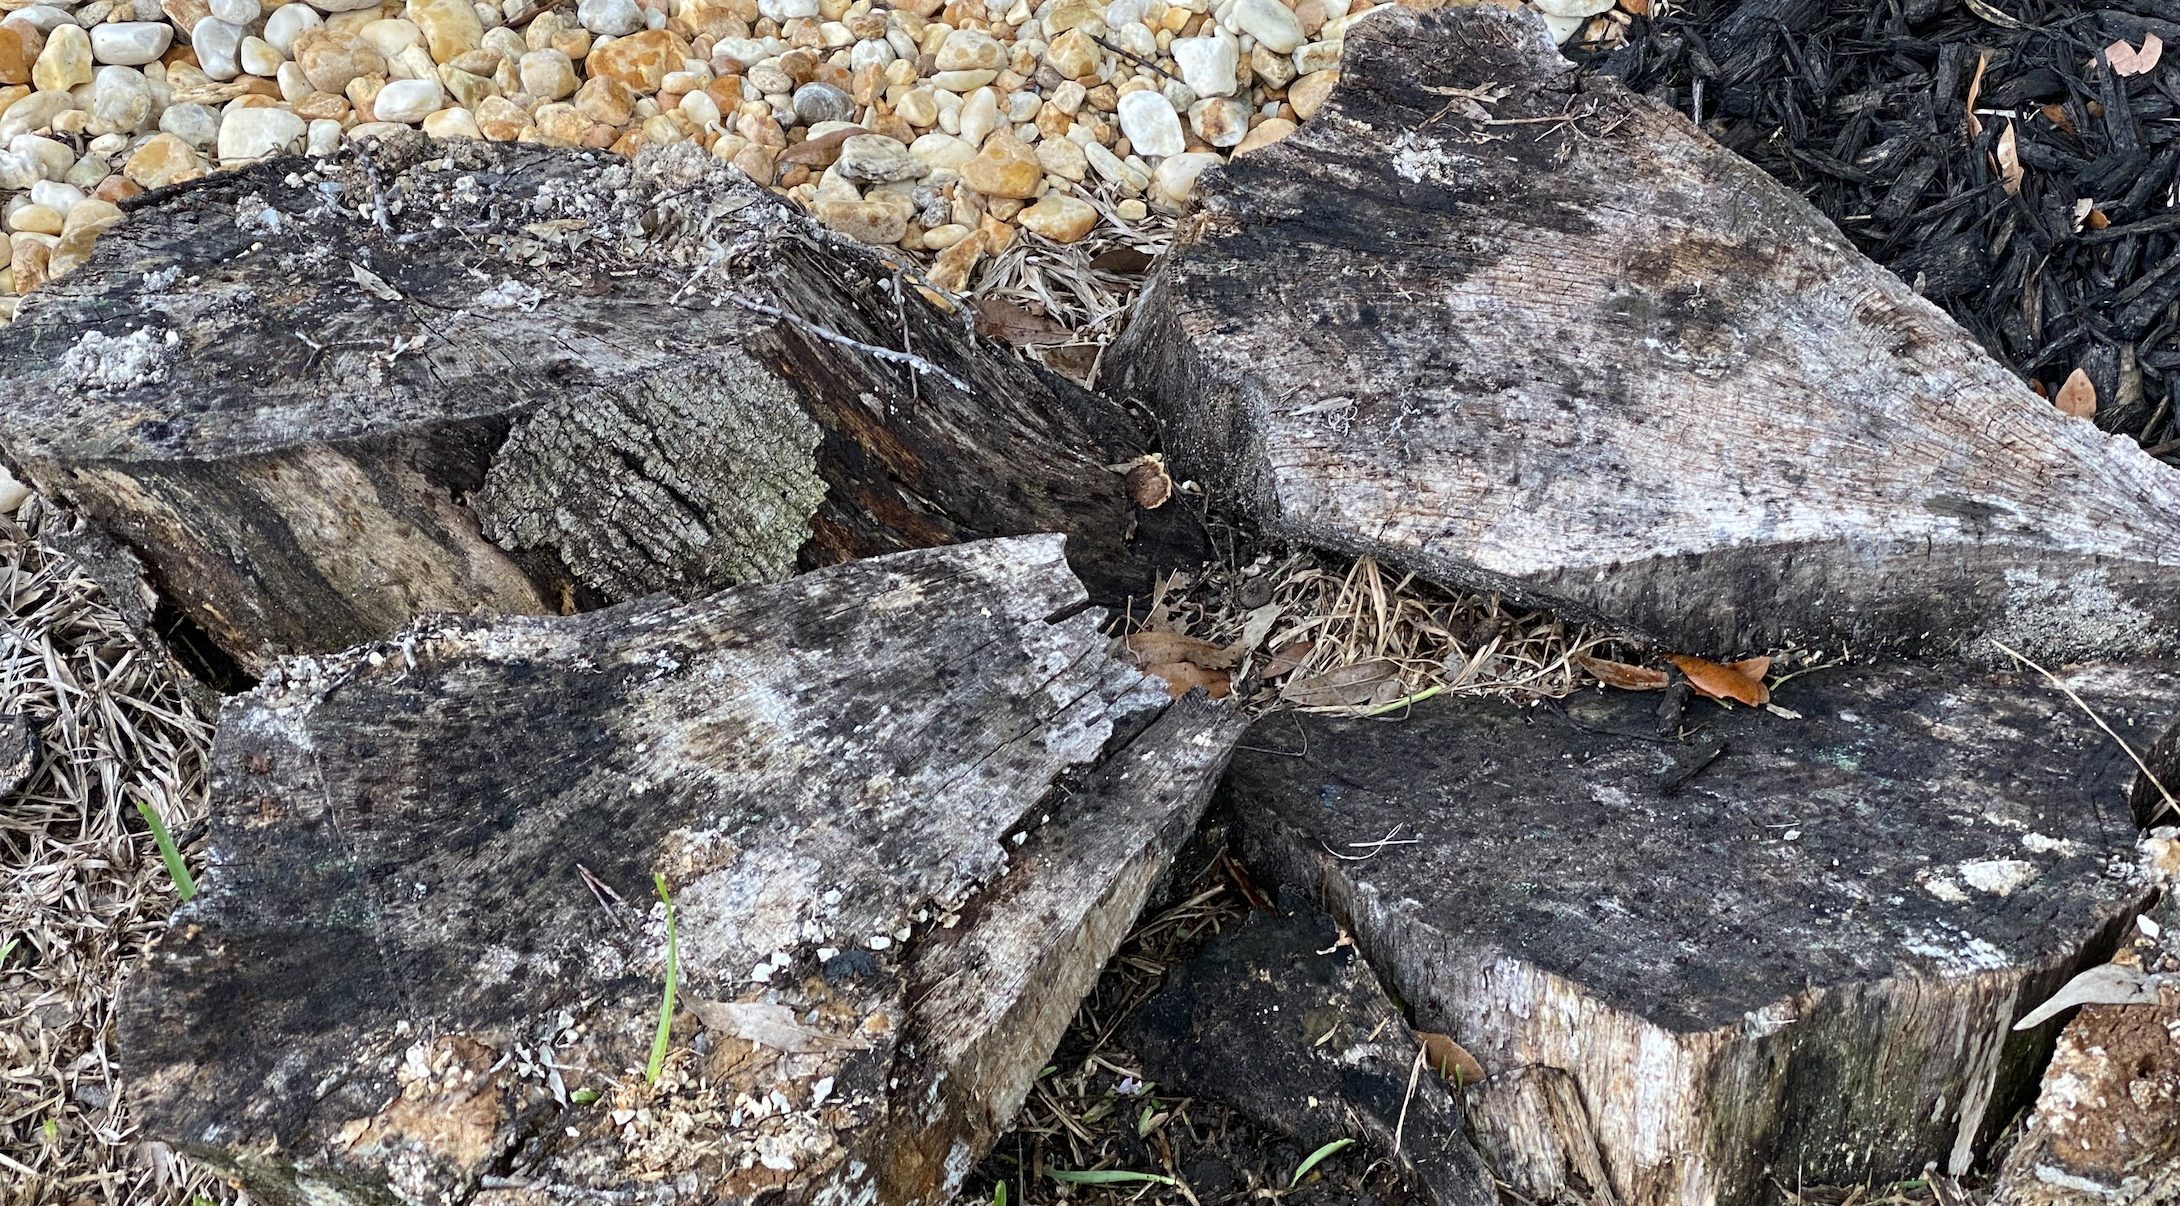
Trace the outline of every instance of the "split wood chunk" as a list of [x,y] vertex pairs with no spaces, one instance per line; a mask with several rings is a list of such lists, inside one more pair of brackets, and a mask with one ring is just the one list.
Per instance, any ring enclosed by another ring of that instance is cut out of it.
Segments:
[[[1655,695],[1598,691],[1531,708],[1484,700],[1419,704],[1410,721],[1277,715],[1258,722],[1227,779],[1253,866],[1322,892],[1423,1028],[1450,1034],[1494,1077],[1536,1065],[1566,1071],[1580,1091],[1579,1111],[1522,1092],[1468,1101],[1488,1148],[1562,1136],[1504,1168],[1525,1183],[1582,1181],[1592,1140],[1620,1206],[1690,1206],[1758,1201],[1775,1181],[1832,1184],[1915,1177],[1933,1159],[1957,1174],[1971,1166],[2030,1090],[2056,1024],[2010,1029],[2080,968],[2102,960],[2153,889],[2134,868],[2133,763],[2087,718],[2037,677],[1897,666],[1813,671],[1782,683],[1774,699],[1800,718],[1705,702],[1688,712],[1686,740],[1655,738]],[[2063,678],[2139,748],[2180,714],[2180,682],[2170,664],[2080,667]],[[1564,1134],[1586,1116],[1592,1137]]]
[[[942,1200],[1008,1120],[1089,984],[1199,815],[1241,726],[1224,708],[1194,699],[1164,713],[1162,687],[1111,656],[1055,536],[891,554],[677,606],[655,599],[576,617],[423,621],[389,642],[330,657],[290,659],[225,708],[215,752],[211,869],[125,996],[122,1054],[145,1133],[181,1148],[278,1206],[453,1200],[521,1206],[572,1201]],[[681,1001],[657,1084],[645,1083],[670,950]],[[903,1131],[935,1137],[928,1166],[904,1169]],[[673,928],[653,888],[656,873],[671,892]]]
[[1682,652],[1732,656],[1804,641],[1953,648],[1987,635],[2032,652],[2129,656],[2180,642],[2180,474],[2035,397],[1937,308],[1860,254],[1814,208],[1666,108],[1607,79],[1577,80],[1531,16],[1483,4],[1419,14],[1387,6],[1348,31],[1341,83],[1303,131],[1205,175],[1204,200],[1105,362],[1116,390],[1147,401],[1161,417],[1175,476],[1203,480],[1292,540],[1380,558],[1444,582],[1550,606]]
[[1044,530],[1071,534],[1070,558],[1100,600],[1148,589],[1154,563],[1135,554],[1188,522],[1180,507],[1141,512],[1114,469],[1145,452],[1148,438],[1115,406],[975,335],[967,311],[940,312],[896,266],[819,228],[722,163],[684,146],[630,165],[596,153],[416,136],[329,161],[280,160],[143,197],[81,270],[32,297],[0,341],[0,448],[36,486],[88,512],[145,560],[154,586],[254,674],[285,653],[333,651],[380,638],[426,612],[558,613],[665,591],[684,598],[869,554]]

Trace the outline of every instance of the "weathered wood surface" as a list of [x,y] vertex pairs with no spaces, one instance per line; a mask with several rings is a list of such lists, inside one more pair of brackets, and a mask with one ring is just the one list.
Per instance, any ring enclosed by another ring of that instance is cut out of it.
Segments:
[[1109,383],[1159,412],[1176,475],[1200,479],[1293,540],[1377,557],[1441,580],[1560,608],[1687,653],[1764,652],[1796,641],[1951,648],[1985,635],[2051,653],[2129,656],[2180,638],[2180,474],[2035,397],[1937,309],[1862,255],[1809,205],[1660,105],[1605,79],[1577,82],[1530,17],[1480,5],[1418,14],[1390,7],[1349,31],[1341,83],[1303,131],[1206,176],[1205,199],[1148,289],[1128,334],[1104,358]]
[[[1971,1166],[2030,1091],[2056,1022],[2018,1033],[2010,1027],[2083,966],[2101,961],[2153,889],[2131,870],[2137,820],[2127,802],[2133,764],[2071,704],[2033,677],[1899,666],[1818,670],[1784,682],[1773,698],[1800,719],[1698,702],[1685,740],[1655,738],[1655,694],[1587,692],[1560,705],[1426,701],[1406,723],[1276,714],[1254,725],[1227,779],[1252,864],[1322,892],[1422,1027],[1451,1034],[1495,1076],[1538,1064],[1572,1076],[1618,1202],[1630,1206],[1756,1202],[1785,1183],[1842,1184],[1916,1176],[1929,1160],[1957,1173]],[[2064,678],[2140,748],[2180,713],[2180,682],[2170,664],[2074,669]],[[1577,1172],[1578,1150],[1537,1158]]]
[[[676,606],[654,599],[575,618],[435,619],[348,654],[288,660],[225,709],[216,745],[210,870],[124,999],[121,1050],[142,1127],[279,1205],[462,1199],[513,1206],[574,1201],[941,1200],[1011,1113],[1079,998],[1202,808],[1240,726],[1210,704],[1165,713],[1163,687],[1112,658],[1052,535],[895,554]],[[651,876],[664,875],[674,901],[682,1009],[658,1087],[643,1083],[669,948]],[[932,1138],[920,1167],[895,1138],[904,1130]]]
[[1171,1092],[1221,1102],[1273,1132],[1293,1137],[1304,1154],[1338,1138],[1359,1138],[1370,1150],[1369,1158],[1394,1161],[1431,1206],[1497,1206],[1491,1172],[1464,1131],[1461,1107],[1435,1070],[1417,1071],[1418,1042],[1362,957],[1300,893],[1288,893],[1278,909],[1260,909],[1172,972],[1166,984],[1121,1032],[1149,1078]]
[[[666,591],[685,598],[872,553],[1044,530],[1071,534],[1070,559],[1102,600],[1147,588],[1152,569],[1134,542],[1186,536],[1182,508],[1138,511],[1112,466],[1142,453],[1148,440],[1115,406],[975,335],[964,310],[942,313],[876,254],[827,233],[723,164],[686,147],[631,166],[598,153],[417,137],[331,161],[280,160],[142,197],[81,270],[30,298],[0,341],[0,448],[37,487],[86,511],[139,554],[158,589],[254,673],[284,653],[333,651],[385,635],[427,611],[554,613]],[[905,346],[926,369],[883,358]]]

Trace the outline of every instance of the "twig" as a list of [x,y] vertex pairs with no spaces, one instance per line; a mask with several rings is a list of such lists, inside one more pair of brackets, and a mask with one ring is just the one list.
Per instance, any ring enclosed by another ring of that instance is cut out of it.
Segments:
[[1426,1059],[1426,1050],[1419,1044],[1416,1056],[1411,1068],[1411,1073],[1398,1118],[1391,1155],[1397,1161],[1400,1157],[1406,1115],[1414,1093],[1419,1082],[1420,1072]]
[[923,357],[862,342],[813,323],[782,309],[736,295],[728,295],[728,299],[743,307],[784,321],[811,335],[891,362],[904,364],[918,371],[937,376],[965,393],[976,393],[974,387],[964,380]]
[[2128,755],[2143,775],[2162,795],[2165,808],[2180,816],[2180,802],[2128,743],[2122,738],[2074,691],[2060,680],[2049,670],[2003,643],[1993,639],[1992,644],[2013,658],[2043,675],[2050,684],[2062,692],[2071,700]]
[[1137,56],[1130,52],[1092,34],[1091,39],[1102,47],[1166,78],[1175,82],[1184,82],[1158,66]]

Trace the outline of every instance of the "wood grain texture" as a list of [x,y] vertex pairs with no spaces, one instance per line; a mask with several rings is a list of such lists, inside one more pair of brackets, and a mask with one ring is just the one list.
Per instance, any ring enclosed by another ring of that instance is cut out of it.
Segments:
[[[938,1201],[1006,1122],[1079,997],[1202,807],[1239,727],[1223,711],[1193,706],[1158,722],[1163,688],[1110,656],[1054,536],[894,554],[676,606],[656,599],[571,618],[435,619],[348,654],[289,660],[224,711],[216,751],[210,870],[126,995],[121,1049],[144,1130],[239,1178],[274,1206],[448,1199],[513,1205],[571,1201]],[[675,904],[682,1012],[663,1089],[642,1083],[664,976],[665,922],[650,880],[665,875]],[[801,1036],[785,1046],[713,1022],[734,1004],[774,1007]],[[902,1127],[943,1135],[934,1169],[888,1179]]]
[[[2082,966],[2102,959],[2153,890],[2133,869],[2132,763],[2065,699],[2029,678],[1897,665],[1815,671],[1782,684],[1774,698],[1801,720],[1702,702],[1687,718],[1699,730],[1685,741],[1655,739],[1654,695],[1590,691],[1555,708],[1488,701],[1419,705],[1408,723],[1275,715],[1254,726],[1228,777],[1252,864],[1322,892],[1423,1027],[1451,1034],[1494,1076],[1536,1064],[1573,1077],[1617,1201],[1629,1206],[1698,1206],[1766,1200],[1774,1177],[1822,1185],[1913,1177],[1932,1159],[1958,1173],[1971,1166],[2030,1091],[2054,1025],[2016,1034],[2009,1027]],[[2140,747],[2180,714],[2172,665],[2079,668],[2067,681]],[[1517,1118],[1485,1132],[1538,1129]],[[1389,835],[1414,844],[1356,848]]]
[[1103,362],[1116,391],[1148,401],[1163,420],[1171,461],[1294,540],[1381,558],[1439,580],[1560,608],[1676,650],[1719,656],[1766,651],[1795,641],[1951,648],[1988,636],[2049,653],[2126,655],[2173,646],[2180,623],[2180,474],[2034,397],[1936,308],[1861,255],[1812,207],[1660,105],[1603,78],[1578,82],[1532,18],[1481,5],[1418,14],[1388,6],[1348,32],[1341,83],[1305,129],[1205,177],[1205,200],[1148,289],[1134,324]]
[[[328,652],[379,638],[425,612],[560,613],[663,591],[685,598],[874,553],[1037,531],[1069,532],[1073,561],[1102,600],[1145,588],[1152,570],[1128,539],[1139,523],[1113,465],[1141,453],[1148,439],[1114,406],[976,336],[963,312],[941,313],[873,251],[838,239],[695,150],[661,151],[635,166],[583,151],[417,138],[391,139],[370,159],[278,160],[142,197],[85,266],[31,298],[0,339],[0,449],[40,488],[84,510],[142,557],[157,588],[253,673],[284,653]],[[1186,518],[1171,510],[1139,519],[1148,545]],[[919,372],[866,350],[904,346],[933,368]]]

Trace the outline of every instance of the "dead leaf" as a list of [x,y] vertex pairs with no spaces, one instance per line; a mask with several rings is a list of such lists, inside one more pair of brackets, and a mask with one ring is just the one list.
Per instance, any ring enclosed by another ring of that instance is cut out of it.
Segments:
[[2110,224],[2110,219],[2102,210],[2093,208],[2084,216],[2084,226],[2090,229],[2106,229]]
[[1268,680],[1283,676],[1299,668],[1309,657],[1314,650],[1316,643],[1306,640],[1298,640],[1289,642],[1273,652],[1261,676]]
[[1712,698],[1738,701],[1752,707],[1761,706],[1769,702],[1768,690],[1759,678],[1751,678],[1737,668],[1761,662],[1768,668],[1768,659],[1748,659],[1729,666],[1690,656],[1666,654],[1666,659],[1679,669],[1698,693]]
[[1156,454],[1147,454],[1134,463],[1125,473],[1125,480],[1130,497],[1135,504],[1147,510],[1154,510],[1168,502],[1173,495],[1173,483],[1164,466],[1162,457]]
[[1746,678],[1760,683],[1768,672],[1772,659],[1768,656],[1758,656],[1727,664],[1727,668],[1732,670]]
[[1020,304],[995,297],[985,296],[974,300],[975,326],[980,333],[1016,347],[1066,343],[1075,338],[1062,324],[1048,316],[1034,313]]
[[351,261],[352,281],[374,296],[387,301],[403,301],[403,295],[376,274]]
[[1190,662],[1209,669],[1229,669],[1238,664],[1241,653],[1212,642],[1176,633],[1147,631],[1136,633],[1126,638],[1126,646],[1139,665],[1148,667],[1159,663]]
[[685,997],[683,999],[707,1029],[791,1054],[806,1054],[830,1051],[868,1050],[870,1045],[859,1040],[837,1036],[803,1026],[795,1021],[795,1012],[790,1006],[757,1002],[714,1002]]
[[2077,367],[2069,375],[2059,389],[2054,400],[2058,409],[2069,416],[2085,419],[2093,419],[2097,411],[2097,400],[2095,387],[2084,369]]
[[1633,16],[1640,16],[1647,15],[1650,10],[1649,0],[1620,0],[1619,8]]
[[1168,684],[1169,697],[1178,699],[1194,687],[1202,687],[1211,698],[1225,698],[1231,691],[1231,677],[1228,671],[1209,669],[1192,662],[1159,662],[1144,668],[1146,673],[1162,679]]
[[1665,671],[1581,655],[1576,660],[1582,668],[1608,686],[1623,690],[1636,691],[1659,690],[1669,685],[1670,677]]
[[1988,50],[1979,52],[1979,61],[1967,93],[1965,105],[1968,132],[1971,139],[1980,136],[1983,128],[1981,121],[1975,110],[1982,80],[1988,64],[1989,54]]
[[1285,612],[1285,605],[1274,602],[1264,604],[1244,613],[1242,634],[1232,647],[1237,654],[1244,654],[1254,650],[1260,646]]
[[2105,57],[2115,75],[2123,77],[2144,74],[2154,69],[2161,56],[2163,42],[2154,34],[2145,34],[2143,46],[2137,51],[2124,40],[2116,41],[2105,49]]
[[1290,682],[1282,693],[1285,700],[1298,706],[1361,706],[1388,703],[1399,697],[1400,688],[1397,664],[1387,659],[1373,659]]
[[1465,1086],[1479,1083],[1486,1078],[1486,1072],[1475,1058],[1449,1036],[1437,1032],[1413,1031],[1415,1037],[1422,1046],[1427,1064],[1444,1078]]
[[2076,129],[2067,114],[2063,105],[2049,104],[2041,106],[2044,115],[2048,120],[2068,134],[2076,134]]
[[2005,181],[2004,190],[2009,195],[2019,194],[2024,178],[2024,172],[2019,159],[2014,125],[2009,121],[1998,139],[1995,154],[1999,170]]
[[1110,249],[1091,258],[1088,266],[1095,271],[1131,276],[1144,274],[1155,260],[1152,255],[1131,247],[1122,246]]

